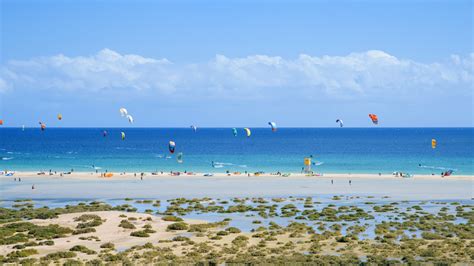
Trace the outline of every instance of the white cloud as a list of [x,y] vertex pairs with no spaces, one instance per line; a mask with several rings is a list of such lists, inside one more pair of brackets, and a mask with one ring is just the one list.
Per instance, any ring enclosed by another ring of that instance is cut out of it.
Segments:
[[147,58],[139,55],[123,55],[109,49],[105,49],[92,56],[69,57],[64,55],[35,58],[29,60],[11,61],[2,66],[0,73],[0,92],[5,92],[24,89],[34,89],[48,91],[70,91],[87,93],[113,89],[118,90],[150,91],[157,94],[184,96],[196,95],[214,97],[261,97],[299,95],[303,96],[344,98],[357,96],[362,97],[379,97],[406,96],[421,93],[444,93],[447,89],[458,90],[460,94],[472,95],[474,53],[465,58],[454,54],[445,62],[423,63],[407,59],[401,59],[381,51],[375,50],[343,56],[328,56],[316,57],[304,54],[295,59],[286,59],[277,56],[255,55],[242,58],[229,58],[223,55],[218,55],[208,62],[199,63],[175,64],[166,59]]

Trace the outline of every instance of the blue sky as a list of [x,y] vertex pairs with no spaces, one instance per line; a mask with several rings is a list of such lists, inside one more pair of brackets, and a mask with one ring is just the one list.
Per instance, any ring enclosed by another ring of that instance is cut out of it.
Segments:
[[[342,118],[347,126],[361,127],[371,126],[367,113],[378,113],[381,121],[380,126],[473,126],[473,1],[117,1],[24,1],[1,0],[0,117],[9,126],[36,126],[38,121],[44,121],[52,126],[130,126],[119,115],[118,109],[123,106],[136,117],[134,126],[173,127],[194,124],[201,126],[265,126],[270,119],[282,126],[336,127],[335,118]],[[65,119],[60,123],[53,118],[61,112]]]

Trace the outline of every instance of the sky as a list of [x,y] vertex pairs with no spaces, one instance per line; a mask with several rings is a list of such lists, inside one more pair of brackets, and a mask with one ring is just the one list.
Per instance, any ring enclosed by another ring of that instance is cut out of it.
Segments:
[[[473,1],[189,1],[50,1],[0,0],[1,17],[0,56],[0,119],[4,119],[4,126],[38,126],[39,120],[50,126],[82,127],[187,127],[192,124],[202,127],[266,127],[268,121],[276,121],[280,127],[335,127],[337,118],[343,119],[346,127],[371,127],[369,113],[378,114],[381,127],[474,127],[473,86],[474,75],[473,20]],[[131,125],[118,113],[121,107],[126,107],[136,122]],[[56,120],[57,113],[63,114],[63,121]]]

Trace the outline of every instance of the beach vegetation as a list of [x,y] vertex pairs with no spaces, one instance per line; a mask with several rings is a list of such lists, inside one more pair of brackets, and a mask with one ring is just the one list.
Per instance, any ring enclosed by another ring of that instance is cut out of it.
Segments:
[[136,229],[135,225],[130,222],[128,221],[130,220],[121,220],[120,224],[118,226],[123,228],[126,229]]
[[41,258],[42,261],[55,261],[60,259],[64,259],[76,257],[77,255],[75,252],[71,251],[57,251],[59,252],[50,253]]
[[163,216],[161,219],[164,221],[169,221],[178,222],[183,221],[183,219],[179,217],[171,215],[166,215],[168,216]]
[[96,232],[96,229],[92,227],[85,227],[87,228],[82,228],[74,230],[72,234],[74,235],[83,234],[91,233]]
[[97,253],[97,252],[86,247],[82,245],[76,245],[69,249],[71,251],[80,252],[88,255],[92,255]]
[[181,222],[178,222],[170,224],[167,226],[167,230],[188,230],[189,226],[187,223]]
[[110,242],[107,242],[102,244],[101,243],[100,248],[105,249],[114,249],[115,247],[115,245],[114,244]]
[[135,231],[130,233],[130,236],[139,237],[148,237],[150,236],[149,233],[148,233],[144,230],[138,230],[140,231]]

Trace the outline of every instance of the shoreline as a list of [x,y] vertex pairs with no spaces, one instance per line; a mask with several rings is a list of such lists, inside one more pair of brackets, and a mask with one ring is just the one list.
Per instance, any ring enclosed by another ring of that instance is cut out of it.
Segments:
[[0,179],[31,178],[54,179],[83,179],[128,180],[140,180],[143,176],[143,179],[164,179],[197,178],[213,178],[218,177],[227,179],[248,177],[253,179],[257,178],[268,179],[266,178],[281,179],[303,178],[314,179],[357,179],[361,178],[368,179],[416,179],[439,180],[473,180],[474,175],[454,175],[442,177],[441,175],[413,174],[409,177],[402,177],[391,174],[353,173],[327,173],[319,174],[289,173],[283,173],[279,174],[273,173],[260,173],[262,174],[250,173],[246,174],[237,172],[227,173],[218,173],[170,172],[160,172],[156,173],[148,172],[107,172],[110,176],[105,176],[104,173],[88,172],[78,172],[66,173],[60,172],[24,171],[9,171],[6,173],[13,173],[13,175],[6,175],[4,171],[0,175]]

